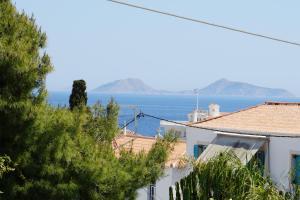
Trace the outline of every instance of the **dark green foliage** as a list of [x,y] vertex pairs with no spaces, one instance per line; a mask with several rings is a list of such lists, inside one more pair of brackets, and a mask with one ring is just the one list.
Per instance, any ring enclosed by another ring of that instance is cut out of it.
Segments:
[[87,99],[86,84],[84,80],[75,80],[74,82],[73,80],[72,92],[69,99],[69,106],[72,111],[75,108],[81,109],[81,108],[85,107],[87,103]]
[[106,141],[110,144],[112,140],[116,135],[118,131],[118,121],[116,120],[118,117],[118,112],[119,108],[117,104],[115,103],[113,99],[111,99],[111,100],[107,106],[108,107],[103,107],[99,102],[94,105],[90,108],[90,113],[92,114],[88,116],[88,122],[85,127],[85,131],[89,134],[94,137],[96,141]]
[[184,187],[182,187],[183,189],[182,193],[183,191],[183,199],[190,199],[189,192],[189,186],[188,185]]
[[[205,163],[200,163],[195,166],[193,172],[182,180],[180,182],[181,190],[183,193],[183,200],[200,200],[204,199],[206,200],[210,199],[221,200],[235,199],[240,200],[248,199],[261,200],[261,199],[268,200],[295,200],[299,198],[297,195],[297,191],[294,191],[293,194],[286,193],[285,195],[279,192],[269,179],[262,176],[259,167],[255,166],[243,166],[238,158],[230,154],[221,154],[213,159]],[[178,184],[176,184],[176,197],[181,194],[177,193]]]
[[[149,154],[143,154],[135,155],[129,152],[122,152],[119,159],[115,157],[112,147],[110,142],[105,139],[95,141],[94,137],[85,132],[87,124],[91,128],[90,121],[93,117],[97,121],[105,121],[107,116],[93,116],[88,112],[72,112],[67,109],[57,109],[46,106],[40,109],[37,122],[33,128],[35,131],[27,141],[28,149],[18,157],[17,164],[18,162],[17,170],[19,174],[15,174],[16,178],[26,177],[26,179],[17,182],[13,179],[6,179],[3,188],[7,194],[9,199],[40,199],[41,196],[44,199],[83,199],[123,199],[127,197],[135,198],[136,190],[147,185],[162,175],[162,171],[166,156],[167,149],[172,144],[167,140],[163,139],[157,142]],[[91,113],[96,112],[91,107]],[[117,116],[111,120],[117,121]],[[101,127],[104,131],[106,127]],[[159,156],[161,160],[156,159]]]
[[169,200],[174,200],[173,191],[172,185],[170,188],[169,186]]
[[[8,155],[14,161],[14,171],[4,174],[0,183],[0,187],[4,194],[1,199],[19,200],[44,199],[63,199],[67,200],[86,199],[116,200],[135,197],[137,189],[152,183],[162,175],[165,161],[174,140],[168,135],[156,143],[148,154],[142,153],[136,155],[131,152],[121,152],[120,156],[116,157],[111,142],[118,132],[118,107],[113,100],[106,106],[98,104],[90,108],[85,108],[86,102],[85,84],[81,81],[75,83],[72,108],[81,108],[71,111],[65,107],[57,108],[50,107],[45,100],[46,94],[44,83],[47,74],[52,68],[49,57],[44,52],[40,55],[46,43],[46,36],[37,26],[33,18],[29,18],[24,14],[19,14],[16,9],[9,0],[1,0],[0,5],[0,149],[0,155]],[[0,165],[2,169],[1,158]]]
[[176,195],[176,200],[181,200],[181,196],[180,185],[177,181],[175,185]]
[[[40,54],[45,46],[46,42],[46,35],[37,27],[33,18],[29,18],[23,13],[21,14],[17,13],[16,9],[9,0],[5,1],[0,1],[0,123],[0,153],[7,152],[13,160],[15,153],[23,146],[18,146],[18,142],[23,139],[24,134],[20,136],[20,133],[28,129],[34,120],[36,113],[33,107],[44,101],[45,93],[45,86],[44,82],[47,74],[52,68],[49,57],[46,53]],[[14,147],[14,151],[12,152],[10,147]]]
[[192,199],[195,199],[196,200],[198,196],[197,189],[197,177],[195,172],[192,172],[191,175],[191,180],[190,191]]

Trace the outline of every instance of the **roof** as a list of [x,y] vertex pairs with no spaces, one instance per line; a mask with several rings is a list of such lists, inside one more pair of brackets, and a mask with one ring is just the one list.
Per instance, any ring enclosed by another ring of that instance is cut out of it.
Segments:
[[273,135],[300,136],[300,103],[274,102],[266,102],[266,103],[228,114],[211,119],[206,120],[198,123],[193,124],[193,126],[197,127],[217,129],[221,131],[233,131],[249,133],[266,134]]
[[169,121],[161,120],[160,123],[161,126],[172,126],[176,125],[177,126],[181,126],[185,127],[185,125],[187,125],[191,122],[185,121],[177,121],[173,122]]
[[[119,148],[115,151],[118,156],[119,151],[117,150],[122,148],[126,150],[131,150],[135,153],[138,153],[143,151],[147,154],[149,152],[156,141],[156,137],[150,137],[133,134],[122,134],[115,138],[115,143]],[[166,167],[175,167],[180,165],[180,162],[185,155],[186,153],[186,142],[179,140],[179,141],[175,143],[173,150],[170,153],[166,163]]]

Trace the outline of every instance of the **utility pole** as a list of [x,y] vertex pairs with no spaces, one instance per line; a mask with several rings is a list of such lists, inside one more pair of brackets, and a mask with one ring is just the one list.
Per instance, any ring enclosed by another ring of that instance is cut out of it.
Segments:
[[129,105],[128,108],[132,109],[134,112],[134,133],[137,133],[137,128],[138,124],[137,119],[137,111],[138,107],[135,105]]

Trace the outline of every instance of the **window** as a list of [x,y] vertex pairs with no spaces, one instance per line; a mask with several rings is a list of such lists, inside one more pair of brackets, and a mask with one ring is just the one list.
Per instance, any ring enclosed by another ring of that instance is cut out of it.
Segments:
[[265,152],[261,150],[259,150],[256,154],[256,156],[255,156],[257,160],[259,165],[264,166],[265,162]]
[[300,155],[293,155],[292,158],[292,169],[293,179],[293,183],[298,184],[296,185],[300,185]]
[[151,184],[150,184],[149,188],[148,191],[149,189],[148,196],[148,200],[155,200],[156,198],[155,199],[156,195],[156,187],[155,183]]
[[257,152],[247,164],[247,166],[249,166],[254,163],[256,163],[261,174],[262,175],[264,175],[265,167],[265,152],[262,150],[261,150],[257,151]]
[[198,144],[194,145],[194,158],[197,159],[204,151],[207,147],[207,145],[201,145]]

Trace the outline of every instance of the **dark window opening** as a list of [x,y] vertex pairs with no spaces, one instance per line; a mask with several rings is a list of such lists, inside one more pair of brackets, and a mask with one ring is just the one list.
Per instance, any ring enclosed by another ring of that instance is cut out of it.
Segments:
[[264,176],[265,166],[265,152],[263,150],[259,150],[252,158],[250,162],[246,165],[249,167],[253,167],[251,166],[256,165],[258,168],[262,176],[263,174]]
[[197,159],[204,151],[207,147],[207,145],[194,145],[194,158]]
[[299,185],[300,185],[300,155],[293,155],[292,158],[292,174],[293,179],[292,179],[294,184]]

